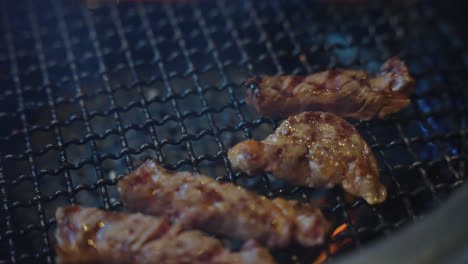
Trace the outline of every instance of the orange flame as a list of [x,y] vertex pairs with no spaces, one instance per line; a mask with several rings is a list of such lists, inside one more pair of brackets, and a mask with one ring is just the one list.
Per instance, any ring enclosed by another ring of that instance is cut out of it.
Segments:
[[333,231],[333,232],[331,236],[332,238],[337,236],[339,234],[343,232],[347,229],[347,224],[343,224],[339,226]]
[[[335,254],[337,252],[343,247],[351,242],[351,238],[346,238],[340,241],[332,242],[328,245],[328,250],[331,255]],[[333,238],[347,230],[347,224],[343,224],[339,226],[332,232],[331,237],[332,238]],[[326,250],[325,250],[321,252],[321,254],[314,260],[313,264],[320,264],[324,263],[327,259],[327,254]]]
[[327,254],[324,250],[314,261],[312,264],[320,264],[324,263],[327,259]]

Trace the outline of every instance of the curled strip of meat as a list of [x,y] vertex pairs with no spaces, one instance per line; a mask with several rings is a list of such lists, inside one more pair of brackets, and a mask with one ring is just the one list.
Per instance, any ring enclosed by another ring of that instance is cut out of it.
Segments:
[[250,175],[262,172],[268,172],[280,179],[304,186],[312,187],[323,186],[329,188],[341,183],[344,190],[354,195],[362,197],[370,204],[382,203],[386,198],[386,187],[379,182],[379,172],[375,158],[370,148],[354,127],[338,116],[329,113],[317,112],[305,112],[298,115],[290,117],[279,126],[275,132],[262,141],[247,140],[238,144],[229,150],[228,157],[233,168],[243,171]]
[[197,263],[216,263],[220,264],[237,263],[275,263],[266,249],[259,247],[253,242],[248,242],[240,252],[235,253],[224,248],[221,242],[198,231],[183,231],[180,225],[171,225],[167,219],[148,216],[140,214],[128,214],[105,211],[93,208],[87,208],[76,206],[71,206],[57,209],[56,216],[58,225],[56,230],[58,262],[63,263]]
[[407,106],[410,102],[410,96],[413,92],[414,82],[405,64],[398,59],[394,58],[383,64],[380,71],[375,77],[366,72],[357,70],[330,70],[304,76],[263,76],[250,78],[243,83],[248,88],[246,100],[248,104],[254,106],[261,115],[272,117],[286,117],[306,111],[326,111],[344,117],[351,117],[366,120],[376,117],[380,118],[399,111]]
[[216,234],[242,240],[248,240],[253,239],[272,248],[285,247],[294,242],[307,246],[323,243],[325,234],[328,229],[328,224],[319,210],[309,205],[299,203],[295,201],[289,201],[279,198],[272,200],[259,196],[231,183],[222,183],[206,176],[190,172],[171,172],[159,166],[153,161],[147,161],[129,175],[120,180],[119,187],[121,198],[127,208],[148,214],[154,215],[167,216],[171,222],[180,224],[186,228],[198,228]]

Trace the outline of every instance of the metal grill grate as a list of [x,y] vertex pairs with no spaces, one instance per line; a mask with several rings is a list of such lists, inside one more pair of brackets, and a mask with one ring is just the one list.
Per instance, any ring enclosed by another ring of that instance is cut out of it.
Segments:
[[[454,189],[462,183],[467,172],[467,96],[468,60],[458,37],[433,9],[430,1],[401,1],[407,3],[381,5],[374,1],[368,6],[344,6],[304,1],[208,1],[197,4],[184,3],[166,4],[120,4],[89,10],[69,1],[1,1],[0,27],[0,121],[0,262],[53,262],[54,211],[58,206],[74,203],[111,209],[121,208],[116,189],[116,181],[148,157],[153,157],[168,168],[183,170],[190,169],[238,183],[265,195],[294,197],[318,204],[337,227],[345,223],[348,228],[331,238],[324,246],[306,250],[298,248],[275,253],[279,260],[295,262],[329,258],[389,234],[438,205]],[[233,173],[226,158],[226,150],[238,141],[252,137],[259,139],[271,132],[279,121],[261,118],[244,103],[240,80],[255,74],[302,74],[335,67],[359,68],[376,71],[385,58],[394,55],[404,58],[417,80],[417,88],[411,107],[386,119],[354,123],[374,149],[390,196],[385,204],[372,207],[360,201],[348,202],[340,190],[310,190],[282,184],[266,176],[249,179],[241,173]]]

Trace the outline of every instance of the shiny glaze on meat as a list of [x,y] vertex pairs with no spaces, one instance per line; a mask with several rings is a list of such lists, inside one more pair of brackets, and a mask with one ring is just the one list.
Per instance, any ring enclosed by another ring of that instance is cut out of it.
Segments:
[[315,187],[322,186],[330,188],[340,183],[344,190],[354,195],[362,197],[370,204],[381,203],[386,199],[386,190],[379,180],[379,171],[372,151],[354,127],[338,116],[329,113],[317,112],[306,112],[289,118],[278,127],[275,132],[262,141],[247,140],[236,145],[229,151],[228,156],[233,168],[241,170],[251,175],[261,172],[268,172],[276,177],[302,186]]
[[250,78],[243,83],[247,88],[246,102],[255,107],[259,114],[270,117],[285,117],[307,111],[320,111],[329,112],[344,117],[351,117],[366,120],[376,117],[380,118],[399,111],[409,104],[414,85],[414,81],[408,72],[406,65],[398,59],[389,59],[381,68],[381,70],[375,77],[366,72],[357,70],[344,70],[340,69],[324,71],[306,76],[263,76]]
[[275,263],[266,249],[259,247],[254,242],[249,242],[240,252],[234,253],[224,248],[221,242],[198,231],[184,231],[180,225],[171,225],[167,219],[137,214],[128,214],[105,211],[93,208],[87,208],[76,206],[68,206],[57,210],[56,214],[57,222],[56,238],[58,243],[56,250],[58,257],[58,262],[63,263],[187,263],[217,263],[221,264],[236,263]]
[[193,172],[171,172],[159,166],[153,161],[148,161],[118,183],[122,200],[127,208],[148,214],[167,216],[172,222],[180,224],[186,228],[198,228],[216,234],[242,240],[253,239],[272,248],[285,247],[294,242],[307,246],[311,246],[322,243],[328,227],[327,223],[319,210],[309,205],[277,198],[273,200],[257,195],[231,183],[221,183],[211,178]]

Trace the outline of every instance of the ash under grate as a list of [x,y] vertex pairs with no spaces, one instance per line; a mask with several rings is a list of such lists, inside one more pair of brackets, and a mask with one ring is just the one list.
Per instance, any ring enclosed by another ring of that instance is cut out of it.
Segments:
[[[121,208],[116,188],[118,178],[132,170],[147,157],[154,157],[170,169],[193,170],[241,184],[262,194],[297,198],[316,203],[334,223],[336,232],[325,246],[305,250],[297,248],[275,253],[279,260],[295,262],[329,258],[385,236],[434,208],[465,180],[467,144],[467,59],[457,35],[437,16],[429,1],[369,6],[345,6],[294,1],[228,1],[170,4],[120,4],[89,10],[76,4],[52,1],[1,1],[0,44],[0,183],[0,263],[53,261],[54,211],[59,206],[74,203],[117,210]],[[243,100],[242,79],[255,74],[302,74],[336,67],[357,68],[376,71],[382,62],[390,56],[398,56],[405,60],[417,81],[416,93],[409,108],[386,119],[354,123],[372,147],[378,159],[383,179],[390,191],[386,204],[372,207],[360,201],[350,203],[340,190],[310,190],[287,185],[264,176],[251,179],[232,172],[226,159],[226,150],[235,143],[250,137],[259,139],[272,132],[280,120],[261,119]]]

